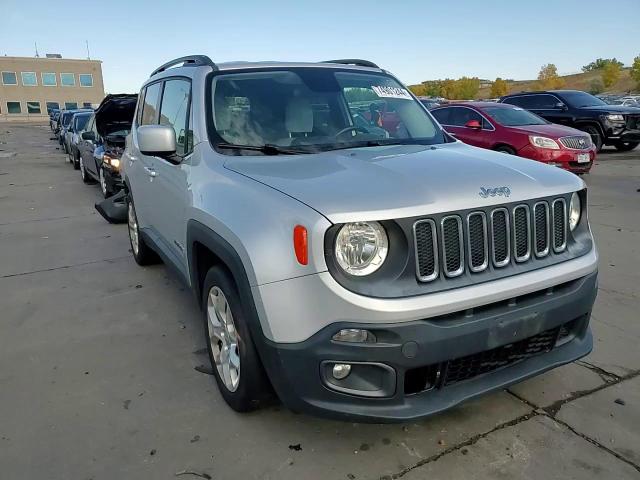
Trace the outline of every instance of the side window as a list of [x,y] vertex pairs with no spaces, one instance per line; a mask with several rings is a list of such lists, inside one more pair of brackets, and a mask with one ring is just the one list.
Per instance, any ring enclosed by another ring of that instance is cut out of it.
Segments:
[[136,126],[140,125],[141,123],[143,107],[144,107],[144,100],[145,96],[146,88],[143,88],[140,93],[138,99],[138,101],[137,108],[135,120],[136,118]]
[[519,97],[513,97],[505,99],[504,103],[515,105],[527,109],[525,108],[530,108],[530,104],[532,103],[532,96],[521,96]]
[[452,107],[449,117],[449,125],[462,127],[471,120],[476,120],[482,124],[482,116],[476,112],[468,108],[464,107]]
[[556,103],[560,102],[557,98],[552,95],[543,94],[541,95],[535,95],[531,97],[534,98],[534,104],[529,108],[538,109],[553,109]]
[[432,110],[431,113],[441,125],[450,125],[449,121],[450,111],[451,113],[451,108],[440,108],[438,109]]
[[156,83],[146,87],[146,93],[145,93],[141,120],[139,124],[144,125],[156,124],[156,110],[159,97],[160,94],[161,82]]
[[[190,81],[183,79],[169,79],[165,83],[160,110],[160,115],[159,124],[164,125],[171,126],[175,132],[177,149],[176,154],[183,157],[188,151],[187,147],[189,135],[187,131],[187,121],[189,112],[190,100],[190,89],[191,85]],[[149,95],[149,88],[146,94]]]

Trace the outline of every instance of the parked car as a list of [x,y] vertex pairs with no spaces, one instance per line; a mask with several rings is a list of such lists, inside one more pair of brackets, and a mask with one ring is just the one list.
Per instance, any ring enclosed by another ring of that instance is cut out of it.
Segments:
[[[162,258],[194,293],[202,308],[203,326],[214,377],[224,398],[232,408],[243,412],[258,407],[273,388],[284,404],[295,410],[351,420],[407,421],[447,409],[465,400],[504,387],[586,355],[593,346],[588,322],[596,293],[597,253],[588,223],[585,182],[567,171],[455,142],[395,77],[368,60],[334,60],[322,63],[214,63],[206,55],[179,58],[156,69],[142,87],[132,130],[122,157],[125,190],[96,206],[111,222],[127,217],[132,255],[141,266]],[[354,126],[352,118],[355,107],[345,94],[355,89],[377,98],[399,117],[395,138]],[[321,104],[330,111],[326,122],[316,125],[313,106]]]
[[616,99],[608,101],[607,103],[611,105],[619,105],[631,107],[640,107],[640,103],[634,98],[618,98],[620,99]]
[[65,141],[67,130],[71,123],[72,118],[76,113],[87,112],[93,111],[89,109],[76,109],[74,110],[66,110],[62,111],[58,124],[58,128],[56,134],[58,141],[58,143],[62,146],[65,153],[68,154],[67,148],[67,144]]
[[91,115],[91,112],[87,111],[80,111],[72,115],[70,123],[64,131],[64,136],[63,140],[64,148],[70,162],[75,165],[73,160],[74,158],[73,149],[77,150],[78,138],[79,137],[78,133],[85,129],[87,121]]
[[532,159],[577,173],[588,173],[596,158],[596,150],[589,135],[570,127],[551,123],[527,110],[505,103],[479,102],[466,102],[462,104],[451,104],[433,109],[431,112],[440,123],[448,132],[467,144]]
[[78,163],[82,179],[86,183],[99,182],[103,194],[106,198],[118,192],[122,187],[122,180],[120,174],[120,160],[125,144],[125,138],[130,132],[137,99],[137,94],[112,94],[105,97],[88,121],[85,129],[82,133],[78,148],[79,152]]
[[551,122],[566,125],[583,131],[589,134],[598,152],[605,145],[613,145],[620,151],[626,151],[631,150],[640,144],[640,113],[636,108],[620,106],[609,105],[602,100],[588,93],[575,90],[556,90],[552,91],[526,92],[504,96],[499,101],[519,106],[533,112]]
[[60,111],[59,109],[52,109],[50,113],[49,114],[49,122],[50,128],[53,132],[55,129],[55,123],[59,117]]
[[74,114],[68,127],[65,134],[65,149],[67,152],[69,162],[73,165],[75,170],[79,169],[79,161],[78,163],[79,154],[78,145],[80,141],[80,135],[84,130],[92,113],[89,111],[82,111]]

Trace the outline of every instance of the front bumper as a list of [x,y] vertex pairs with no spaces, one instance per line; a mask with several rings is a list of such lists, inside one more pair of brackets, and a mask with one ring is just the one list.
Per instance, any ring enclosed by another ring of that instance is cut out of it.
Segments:
[[[304,341],[297,343],[276,343],[265,339],[260,349],[263,362],[275,389],[283,403],[293,410],[352,421],[379,422],[410,421],[442,411],[471,398],[512,384],[587,355],[592,350],[592,336],[588,326],[591,310],[597,291],[597,271],[553,287],[478,307],[421,320],[399,323],[367,323],[344,321],[331,324]],[[460,381],[449,383],[447,369],[455,363],[459,370],[461,362],[469,369],[475,368],[474,359],[489,358],[489,366],[494,356],[501,358],[518,344],[537,337],[542,331],[554,336],[549,349],[534,355],[520,357],[495,369],[482,369]],[[349,390],[338,388],[341,383],[329,379],[327,366],[333,362],[353,364],[352,375],[359,375],[355,382],[374,394],[367,397],[344,392]],[[332,336],[342,328],[370,329],[379,341],[373,344],[351,344],[333,341]],[[421,375],[425,378],[425,389],[415,388],[416,378],[420,381]],[[564,334],[562,343],[555,343],[562,326]]]
[[[527,158],[545,163],[549,163],[574,173],[588,173],[595,162],[596,155],[596,151],[595,147],[584,150],[575,150],[567,149],[563,147],[558,150],[542,149],[528,145],[518,151],[518,155]],[[578,162],[578,154],[589,154],[589,162],[582,163]]]

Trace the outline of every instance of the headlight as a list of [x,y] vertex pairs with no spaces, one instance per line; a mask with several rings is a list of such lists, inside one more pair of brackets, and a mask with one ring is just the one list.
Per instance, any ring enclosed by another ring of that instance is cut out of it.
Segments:
[[616,121],[620,122],[624,121],[624,116],[620,114],[610,114],[606,116],[608,120],[612,121]]
[[118,170],[120,162],[118,158],[111,157],[111,156],[105,153],[102,158],[104,163],[111,166],[114,170]]
[[378,222],[357,222],[345,224],[338,232],[335,243],[335,255],[337,263],[346,273],[356,276],[363,276],[368,275],[378,270],[385,260],[388,252],[388,238],[384,229]]
[[569,211],[569,225],[571,232],[575,229],[579,222],[581,214],[581,203],[580,198],[577,192],[574,192],[571,197]]
[[529,136],[530,143],[534,146],[539,148],[552,149],[556,150],[560,148],[557,142],[551,138],[536,136]]

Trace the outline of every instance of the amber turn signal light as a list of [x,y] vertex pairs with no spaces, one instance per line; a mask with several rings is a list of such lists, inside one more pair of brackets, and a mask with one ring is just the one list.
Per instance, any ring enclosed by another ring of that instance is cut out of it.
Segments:
[[294,228],[293,243],[294,241],[294,248],[297,260],[301,265],[308,265],[308,242],[307,229],[303,226],[297,224]]

